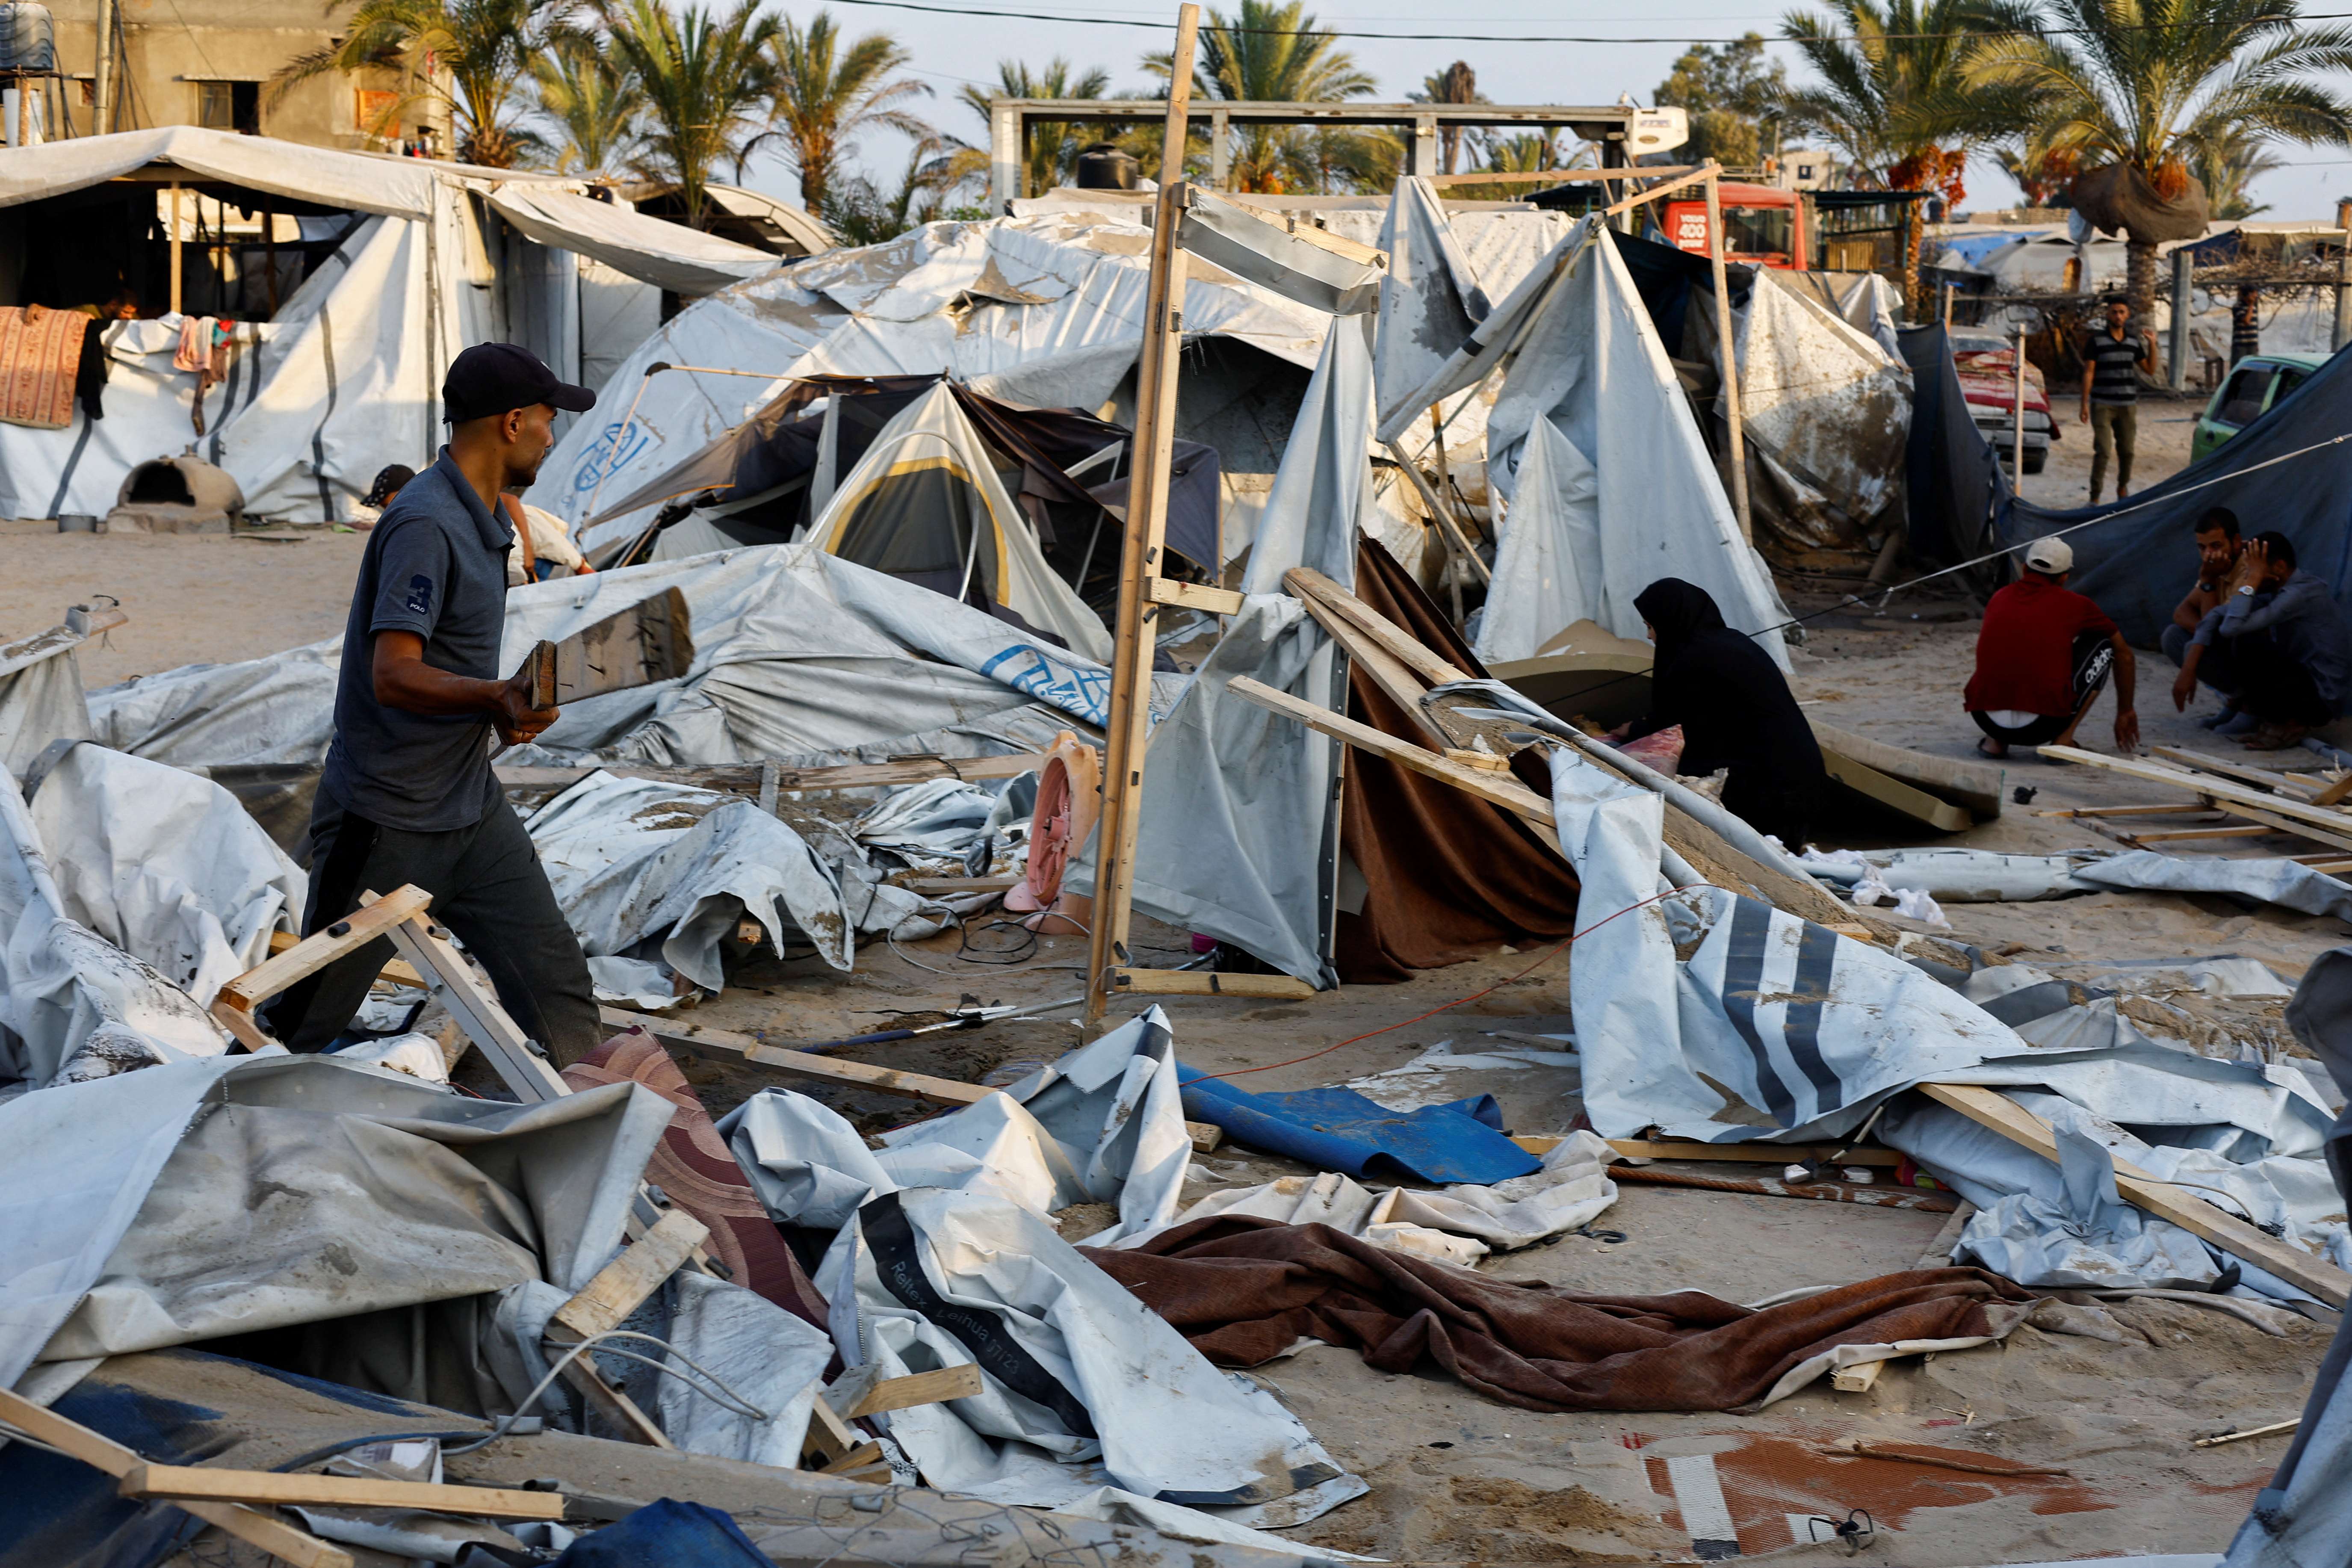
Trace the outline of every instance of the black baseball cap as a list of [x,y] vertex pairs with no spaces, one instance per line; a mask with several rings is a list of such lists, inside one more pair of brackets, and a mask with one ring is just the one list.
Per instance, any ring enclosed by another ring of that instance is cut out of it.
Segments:
[[584,414],[594,405],[597,395],[586,388],[563,383],[541,359],[520,345],[499,342],[478,344],[462,351],[449,366],[442,388],[446,420],[454,425],[540,404]]

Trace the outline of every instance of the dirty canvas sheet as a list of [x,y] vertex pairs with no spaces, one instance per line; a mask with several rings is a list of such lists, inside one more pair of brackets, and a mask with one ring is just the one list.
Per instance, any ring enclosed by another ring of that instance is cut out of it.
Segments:
[[2235,858],[2179,857],[2148,850],[2043,856],[2011,855],[1968,848],[1907,848],[1874,851],[1807,852],[1805,868],[1823,880],[1848,887],[1863,878],[1864,867],[1876,868],[1889,889],[1923,890],[1940,902],[2028,901],[2110,890],[2154,890],[2221,894],[2352,921],[2352,885],[2285,858]]
[[1976,1269],[1932,1269],[1879,1277],[1756,1311],[1695,1290],[1644,1298],[1577,1294],[1538,1283],[1509,1282],[1376,1246],[1323,1225],[1289,1226],[1234,1215],[1181,1226],[1136,1248],[1087,1254],[1220,1365],[1254,1366],[1287,1352],[1302,1338],[1358,1349],[1374,1370],[1403,1374],[1432,1360],[1470,1387],[1504,1403],[1533,1410],[1732,1410],[1770,1404],[1844,1361],[1884,1358],[1859,1346],[1963,1349],[2004,1336],[2029,1315],[2032,1298],[2014,1284]]

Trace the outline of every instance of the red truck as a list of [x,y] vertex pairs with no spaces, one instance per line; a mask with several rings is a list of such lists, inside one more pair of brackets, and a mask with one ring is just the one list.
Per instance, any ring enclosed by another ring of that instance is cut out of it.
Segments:
[[[2014,447],[2017,405],[2015,342],[1990,331],[1953,330],[1948,337],[1962,390],[1973,422],[2004,463],[2011,462]],[[2024,441],[2023,466],[2026,474],[2040,473],[2045,465],[2049,444],[2060,438],[2060,430],[2051,416],[2042,374],[2027,359],[2023,402]]]
[[[1726,228],[1726,259],[1785,269],[1807,270],[1811,265],[1806,212],[1800,193],[1766,185],[1729,182],[1720,184],[1718,196]],[[1700,197],[1667,200],[1662,224],[1669,244],[1703,256],[1708,252],[1707,204]]]

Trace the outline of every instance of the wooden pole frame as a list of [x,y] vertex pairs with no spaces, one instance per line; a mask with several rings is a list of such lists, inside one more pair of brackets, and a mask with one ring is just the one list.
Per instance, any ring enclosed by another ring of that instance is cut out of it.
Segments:
[[169,247],[169,268],[170,310],[176,314],[183,310],[183,244],[181,233],[183,218],[183,185],[175,177],[171,184],[171,229]]
[[1085,1023],[1090,1032],[1103,1023],[1116,968],[1127,963],[1142,776],[1149,737],[1149,710],[1157,607],[1149,584],[1159,574],[1171,465],[1177,367],[1181,356],[1184,255],[1176,242],[1186,196],[1182,175],[1200,9],[1190,2],[1181,6],[1171,65],[1139,380],[1129,505],[1125,521],[1111,688],[1106,722],[1107,758],[1097,840],[1095,916],[1090,934]]
[[1715,297],[1718,352],[1720,395],[1728,430],[1728,450],[1733,506],[1743,539],[1752,545],[1753,532],[1745,456],[1743,417],[1739,398],[1738,369],[1728,295],[1725,236],[1719,191],[1721,167],[1712,159],[1703,169],[1708,224],[1709,257]]

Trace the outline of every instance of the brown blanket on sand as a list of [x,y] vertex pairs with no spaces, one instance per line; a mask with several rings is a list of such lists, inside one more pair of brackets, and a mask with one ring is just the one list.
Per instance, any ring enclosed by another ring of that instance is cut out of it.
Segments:
[[1760,1401],[1789,1370],[1837,1346],[2000,1335],[2022,1318],[2033,1297],[2011,1282],[1976,1268],[1931,1268],[1864,1280],[1788,1304],[1754,1311],[1696,1290],[1655,1296],[1583,1295],[1537,1283],[1505,1281],[1404,1253],[1387,1251],[1324,1225],[1282,1226],[1256,1218],[1217,1216],[1176,1226],[1130,1250],[1081,1249],[1218,1364],[1250,1367],[1285,1352],[1303,1336],[1360,1350],[1367,1364],[1383,1372],[1408,1373],[1428,1356],[1473,1389],[1528,1410],[1730,1410]]

